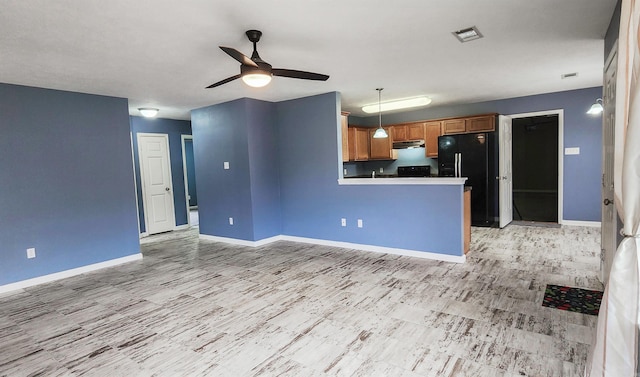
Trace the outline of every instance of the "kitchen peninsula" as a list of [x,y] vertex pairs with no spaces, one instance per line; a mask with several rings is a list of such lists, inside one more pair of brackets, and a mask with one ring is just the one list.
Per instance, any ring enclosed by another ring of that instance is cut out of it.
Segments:
[[415,177],[407,177],[405,178],[345,178],[337,180],[339,185],[392,185],[396,186],[401,185],[448,186],[453,189],[460,191],[460,199],[462,203],[462,219],[461,236],[463,240],[463,253],[468,254],[471,236],[471,187],[463,186],[467,178],[463,177],[425,177],[421,178]]

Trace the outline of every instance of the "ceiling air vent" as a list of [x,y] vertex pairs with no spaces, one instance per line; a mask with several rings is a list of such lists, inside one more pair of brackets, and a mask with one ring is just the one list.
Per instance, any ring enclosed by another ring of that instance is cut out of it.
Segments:
[[578,76],[578,73],[576,72],[572,72],[574,73],[566,73],[561,75],[561,79],[564,79],[576,77]]
[[461,42],[466,42],[482,38],[483,36],[479,31],[475,25],[471,27],[460,30],[452,32],[453,35]]

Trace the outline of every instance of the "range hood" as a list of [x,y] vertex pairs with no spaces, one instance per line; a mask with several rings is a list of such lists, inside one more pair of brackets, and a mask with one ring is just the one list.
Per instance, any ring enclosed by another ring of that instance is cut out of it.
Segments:
[[393,145],[393,149],[408,149],[421,147],[425,147],[425,141],[423,140],[416,140],[412,141],[406,141],[394,142]]

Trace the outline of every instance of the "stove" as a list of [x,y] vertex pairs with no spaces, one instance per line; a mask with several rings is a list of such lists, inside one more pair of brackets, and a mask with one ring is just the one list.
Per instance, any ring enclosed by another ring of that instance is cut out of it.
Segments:
[[430,177],[430,165],[422,165],[420,166],[399,166],[397,170],[398,177]]

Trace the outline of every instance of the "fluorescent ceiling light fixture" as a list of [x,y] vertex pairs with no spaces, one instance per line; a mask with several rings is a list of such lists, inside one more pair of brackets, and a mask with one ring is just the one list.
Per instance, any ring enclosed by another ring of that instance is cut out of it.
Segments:
[[601,98],[598,98],[596,101],[590,108],[586,113],[590,115],[598,115],[602,113],[604,109],[602,104],[603,102]]
[[383,103],[367,105],[362,107],[362,110],[366,113],[371,113],[389,111],[410,108],[414,107],[425,106],[431,103],[432,101],[429,97],[423,96],[399,100],[390,101]]
[[381,105],[380,107],[381,99],[381,92],[384,88],[377,88],[378,93],[379,97],[378,106],[379,121],[379,125],[378,129],[374,132],[373,138],[387,138],[388,136],[387,131],[382,128],[381,115]]
[[249,86],[258,88],[263,87],[269,84],[272,78],[272,75],[258,71],[257,73],[248,73],[242,75],[242,80]]
[[452,32],[453,35],[462,43],[482,38],[483,36],[479,31],[476,26],[474,26],[460,30]]
[[138,109],[142,115],[143,116],[148,118],[156,116],[159,110],[160,109],[154,108],[138,108]]

